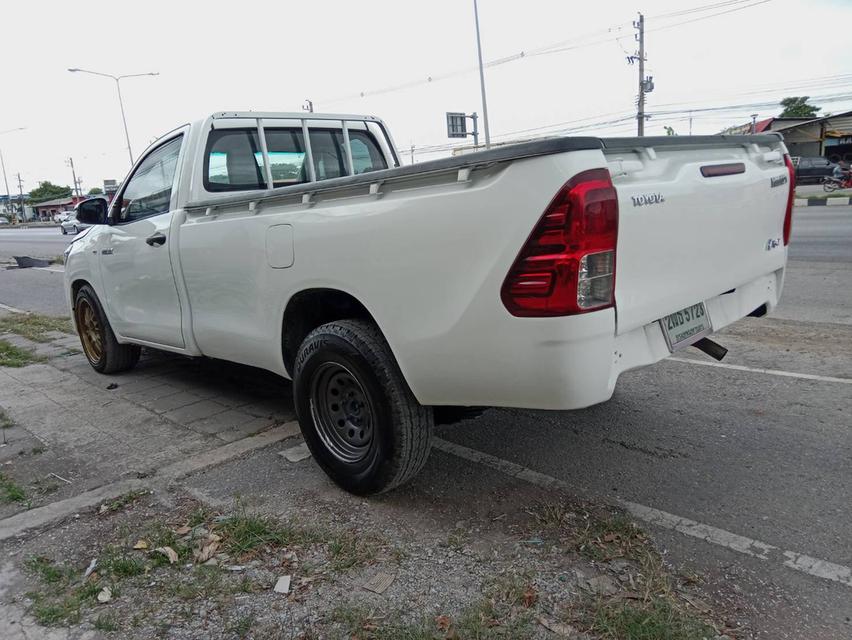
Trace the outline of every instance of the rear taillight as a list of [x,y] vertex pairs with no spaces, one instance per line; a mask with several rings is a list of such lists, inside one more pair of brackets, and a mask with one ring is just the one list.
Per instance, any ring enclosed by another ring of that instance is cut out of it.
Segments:
[[614,306],[616,248],[618,220],[617,195],[607,169],[595,169],[580,173],[565,184],[550,203],[517,257],[502,286],[501,298],[508,311],[516,316],[557,316],[577,314]]
[[789,190],[785,215],[783,226],[783,242],[785,246],[789,244],[792,224],[792,217],[795,194],[795,169],[789,155],[785,154],[784,158],[789,176]]

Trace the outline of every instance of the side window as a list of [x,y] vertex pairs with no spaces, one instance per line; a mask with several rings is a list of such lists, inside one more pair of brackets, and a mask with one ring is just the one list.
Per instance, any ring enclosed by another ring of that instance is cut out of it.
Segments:
[[270,163],[273,183],[273,187],[282,187],[307,181],[306,153],[301,129],[291,128],[265,129],[266,142]]
[[207,191],[213,192],[263,189],[266,185],[264,178],[262,153],[260,148],[256,129],[221,129],[211,131],[208,137],[204,163],[204,186]]
[[329,179],[347,175],[345,163],[345,152],[343,148],[343,139],[341,131],[322,129],[310,129],[311,148],[317,180]]
[[129,222],[169,211],[172,189],[182,140],[181,136],[152,151],[136,169],[122,195],[117,222]]
[[387,163],[382,153],[378,147],[374,139],[368,133],[359,131],[350,131],[349,133],[354,175],[360,174],[387,168]]

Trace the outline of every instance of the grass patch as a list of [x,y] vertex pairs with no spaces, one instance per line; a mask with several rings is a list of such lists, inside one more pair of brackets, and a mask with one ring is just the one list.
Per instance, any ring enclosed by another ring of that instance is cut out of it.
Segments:
[[11,428],[15,425],[14,421],[10,418],[2,408],[0,408],[0,429],[6,429]]
[[100,614],[94,621],[94,628],[100,631],[109,632],[114,632],[118,630],[119,626],[115,615],[106,613],[104,614]]
[[331,569],[336,572],[346,571],[356,567],[366,565],[374,560],[380,548],[381,544],[379,540],[368,536],[362,536],[355,532],[349,531],[334,536],[328,543]]
[[121,510],[138,500],[140,498],[148,494],[148,490],[138,490],[136,491],[131,491],[121,495],[109,502],[102,504],[98,512],[101,515],[113,513]]
[[70,579],[71,574],[69,568],[64,566],[58,566],[51,560],[43,556],[32,556],[26,560],[25,567],[38,576],[41,580],[47,584],[67,583]]
[[235,635],[241,639],[246,637],[251,630],[255,622],[254,616],[248,615],[240,617],[233,621],[227,624],[226,631]]
[[655,598],[646,604],[641,605],[625,602],[612,603],[600,606],[595,613],[590,630],[606,639],[631,640],[692,640],[696,638],[710,638],[716,635],[716,630],[702,621],[682,611],[664,598]]
[[16,334],[36,342],[45,342],[49,341],[47,333],[54,331],[70,334],[74,333],[70,319],[66,317],[56,317],[33,313],[26,314],[10,314],[0,317],[0,332],[7,332]]
[[18,503],[29,507],[30,501],[24,489],[5,474],[0,471],[0,500],[9,503]]
[[8,341],[0,339],[0,367],[10,367],[19,368],[33,363],[42,361],[44,359],[34,354],[33,351],[12,345]]
[[235,555],[246,555],[262,547],[270,546],[274,547],[313,543],[321,541],[321,536],[311,530],[292,527],[283,524],[271,517],[258,515],[251,515],[243,511],[236,515],[226,519],[221,523],[217,531],[223,538],[224,545],[228,552]]
[[100,558],[98,564],[98,570],[102,573],[109,573],[117,579],[122,579],[142,574],[145,572],[145,564],[140,558],[129,555],[123,551],[113,546],[109,546],[106,551]]

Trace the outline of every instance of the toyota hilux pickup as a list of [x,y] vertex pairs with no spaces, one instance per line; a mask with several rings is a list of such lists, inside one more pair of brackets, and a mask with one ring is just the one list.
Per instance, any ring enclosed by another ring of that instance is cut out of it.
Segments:
[[396,488],[423,468],[434,424],[472,408],[499,406],[559,410],[577,409],[609,400],[621,372],[655,363],[693,344],[718,357],[725,350],[707,337],[736,320],[772,311],[782,290],[791,227],[794,169],[780,135],[620,138],[560,137],[506,146],[402,167],[383,121],[367,116],[221,111],[164,135],[138,159],[112,201],[95,197],[78,205],[77,219],[92,226],[74,240],[66,252],[65,286],[68,304],[86,356],[97,372],[114,373],[134,367],[143,347],[252,365],[291,379],[295,407],[304,438],[319,465],[342,488],[361,495]]

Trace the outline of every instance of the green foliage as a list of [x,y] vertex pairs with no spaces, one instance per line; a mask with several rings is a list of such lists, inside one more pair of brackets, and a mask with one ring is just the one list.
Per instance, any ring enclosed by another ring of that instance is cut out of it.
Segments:
[[14,502],[23,504],[29,507],[29,502],[25,490],[11,479],[3,473],[0,473],[0,500],[7,502]]
[[25,366],[41,360],[41,358],[35,355],[31,350],[25,349],[15,346],[4,340],[0,339],[0,367],[14,367],[16,368]]
[[781,100],[780,105],[784,108],[779,117],[791,117],[814,118],[818,117],[818,113],[821,108],[808,104],[809,96],[793,96]]
[[104,193],[102,189],[98,187],[92,187],[87,193],[87,195],[93,196],[94,195],[101,195]]
[[0,332],[14,333],[33,341],[40,342],[50,341],[46,333],[54,331],[73,335],[73,329],[69,318],[49,316],[33,313],[27,314],[10,314],[0,318]]
[[708,638],[716,635],[712,628],[700,621],[680,611],[665,599],[659,598],[644,606],[621,602],[602,607],[597,611],[593,628],[600,636],[607,639],[630,640],[690,640],[696,638]]
[[69,186],[64,186],[56,185],[48,181],[42,181],[37,188],[31,190],[29,196],[28,202],[32,204],[36,204],[50,200],[60,198],[71,197],[72,191]]
[[665,131],[667,136],[676,136],[677,134],[672,126],[664,126]]

